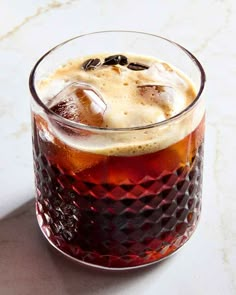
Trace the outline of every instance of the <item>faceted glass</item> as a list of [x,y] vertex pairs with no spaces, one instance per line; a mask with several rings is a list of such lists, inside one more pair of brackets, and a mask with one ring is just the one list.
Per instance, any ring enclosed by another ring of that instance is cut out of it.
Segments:
[[[30,87],[32,95],[32,113],[33,147],[36,193],[36,212],[40,228],[50,243],[61,252],[78,261],[97,267],[113,269],[120,269],[143,266],[160,260],[175,252],[190,238],[195,229],[199,219],[201,208],[201,197],[204,131],[204,100],[202,95],[205,79],[204,71],[195,57],[185,49],[175,43],[160,37],[142,33],[115,31],[111,32],[100,32],[77,37],[58,46],[41,58],[35,66],[30,77]],[[131,51],[137,54],[151,55],[174,65],[185,73],[194,82],[197,91],[196,97],[192,104],[174,117],[165,121],[147,126],[113,129],[93,127],[66,120],[50,110],[39,93],[38,82],[72,58],[103,52],[126,52]],[[128,143],[131,138],[146,140],[151,136],[158,136],[166,131],[176,133],[185,122],[191,122],[191,132],[170,145],[166,139],[166,146],[155,152],[131,156],[97,154],[71,147],[68,143],[72,134],[79,143],[93,137],[101,143],[109,135],[114,141],[122,139],[122,143]],[[61,131],[68,140],[64,141],[56,135]]]

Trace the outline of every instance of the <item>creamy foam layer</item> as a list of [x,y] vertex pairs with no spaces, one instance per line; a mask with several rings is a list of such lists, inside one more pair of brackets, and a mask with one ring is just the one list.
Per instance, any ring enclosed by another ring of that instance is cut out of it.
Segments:
[[[148,66],[148,69],[137,71],[132,70],[123,65],[107,66],[101,66],[93,70],[84,70],[82,65],[88,58],[98,58],[102,61],[109,55],[102,54],[94,56],[88,57],[71,62],[61,67],[47,79],[40,82],[39,89],[41,95],[46,99],[50,99],[60,91],[64,87],[72,82],[84,82],[96,88],[102,96],[107,106],[101,127],[116,128],[121,128],[143,126],[163,121],[177,114],[186,108],[195,99],[195,92],[193,84],[185,75],[175,68],[168,64],[153,58],[126,54],[129,62],[144,64]],[[49,127],[54,135],[69,145],[77,149],[100,154],[111,155],[136,155],[153,152],[167,147],[172,144],[180,140],[193,131],[199,124],[204,113],[204,107],[202,103],[197,108],[187,114],[177,121],[150,129],[136,131],[122,132],[101,132],[96,135],[85,137],[80,137],[68,135],[54,122],[54,124],[49,123]]]

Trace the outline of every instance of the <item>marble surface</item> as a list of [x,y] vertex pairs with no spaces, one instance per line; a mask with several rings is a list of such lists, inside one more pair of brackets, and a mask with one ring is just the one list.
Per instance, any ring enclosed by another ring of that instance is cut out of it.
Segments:
[[[235,77],[236,73],[236,50],[234,38],[236,34],[236,4],[234,0],[163,1],[147,0],[143,1],[75,0],[61,1],[37,0],[0,0],[0,128],[1,132],[0,161],[0,294],[9,295],[71,294],[106,295],[156,294],[199,295],[211,294],[218,295],[236,295],[236,204],[234,191],[236,139],[235,141],[236,121]],[[157,265],[136,271],[111,273],[88,269],[72,263],[54,252],[43,238],[37,226],[34,213],[32,160],[31,147],[28,78],[30,70],[37,59],[47,50],[61,41],[82,33],[109,29],[124,29],[144,31],[164,36],[178,42],[194,53],[203,64],[207,74],[207,87],[205,93],[207,100],[207,126],[202,217],[198,228],[191,240],[177,255]]]

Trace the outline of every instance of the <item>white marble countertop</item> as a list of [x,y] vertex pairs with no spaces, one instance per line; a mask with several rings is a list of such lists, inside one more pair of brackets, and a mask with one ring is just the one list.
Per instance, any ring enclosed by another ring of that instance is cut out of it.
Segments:
[[[236,204],[234,182],[235,174],[236,128],[236,96],[235,92],[236,60],[236,4],[234,0],[163,1],[147,0],[143,1],[131,0],[124,1],[112,0],[60,0],[56,1],[44,0],[0,0],[0,128],[1,132],[0,161],[0,295],[50,294],[113,295],[152,294],[231,295],[236,294]],[[202,218],[196,233],[182,251],[168,260],[148,268],[127,272],[109,272],[91,270],[69,262],[52,250],[42,236],[36,223],[34,212],[33,189],[33,174],[31,148],[28,76],[35,61],[47,50],[61,41],[82,33],[108,29],[124,29],[144,31],[164,36],[178,42],[194,53],[203,64],[207,74],[207,87],[205,92],[208,107]]]

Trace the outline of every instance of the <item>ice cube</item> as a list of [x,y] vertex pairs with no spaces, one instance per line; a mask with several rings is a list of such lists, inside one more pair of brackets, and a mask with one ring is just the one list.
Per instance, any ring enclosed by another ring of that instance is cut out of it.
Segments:
[[[80,172],[84,170],[92,167],[96,165],[102,161],[106,159],[106,156],[89,153],[76,149],[66,144],[63,139],[68,139],[62,134],[65,134],[61,132],[57,132],[57,136],[54,135],[49,128],[48,122],[43,118],[38,115],[34,115],[34,123],[37,125],[36,130],[37,130],[41,140],[39,141],[41,151],[49,160],[55,164],[59,165],[60,167],[69,171]],[[50,140],[44,138],[50,136]]]
[[144,97],[146,102],[157,104],[167,112],[169,112],[173,110],[174,104],[174,92],[172,88],[167,86],[159,85],[141,85],[139,86],[138,87],[139,91],[142,97]]
[[185,105],[185,100],[183,96],[175,89],[169,86],[159,85],[139,85],[138,88],[141,95],[145,100],[148,103],[153,104],[158,104],[163,110],[166,116],[168,117],[172,116],[183,109],[184,109]]
[[102,155],[84,152],[74,148],[64,143],[59,139],[57,139],[51,150],[52,151],[51,156],[51,160],[58,164],[62,168],[77,173],[82,171],[93,167],[102,161],[106,159],[106,156]]
[[51,108],[52,111],[66,119],[73,121],[79,121],[79,113],[77,100],[75,96],[75,95],[70,94],[70,96],[66,97],[65,96],[62,100],[52,107]]
[[76,82],[71,84],[65,88],[53,98],[49,107],[52,111],[66,119],[77,122],[87,125],[100,127],[103,122],[103,115],[106,109],[106,105],[102,97],[96,89],[90,85],[83,83]]
[[174,87],[174,88],[179,87],[186,87],[186,83],[184,79],[181,76],[181,74],[171,68],[168,64],[164,63],[154,63],[148,68],[150,69],[145,70],[145,75],[157,82],[158,84],[163,85]]

